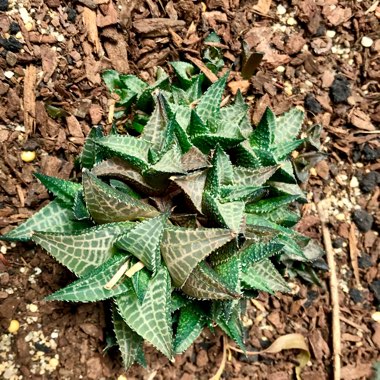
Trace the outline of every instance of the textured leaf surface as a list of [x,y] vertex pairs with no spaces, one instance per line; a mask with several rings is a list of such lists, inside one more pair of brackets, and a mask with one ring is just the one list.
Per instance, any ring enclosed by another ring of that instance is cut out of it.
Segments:
[[295,140],[301,129],[304,118],[304,112],[296,108],[292,108],[291,110],[278,117],[277,118],[277,127],[275,131],[274,138],[275,143],[282,143],[289,142]]
[[276,242],[272,242],[266,243],[247,241],[240,250],[238,254],[241,264],[243,268],[253,263],[261,260],[265,258],[273,255],[279,252],[283,248],[283,244]]
[[207,300],[205,299],[220,300],[229,300],[239,298],[240,294],[238,293],[225,282],[223,280],[210,266],[203,262],[201,262],[193,271],[186,281],[182,288],[182,291],[189,296],[193,298]]
[[123,293],[131,288],[131,282],[129,279],[126,281],[121,281],[115,286],[109,290],[104,287],[115,274],[122,264],[127,260],[127,256],[123,254],[116,254],[95,269],[85,273],[82,277],[64,288],[52,294],[45,298],[48,301],[64,301],[87,302],[93,302],[110,298]]
[[252,169],[240,167],[234,167],[234,185],[256,186],[260,186],[264,184],[277,170],[280,166],[270,166],[268,167],[264,167],[257,169]]
[[119,158],[115,157],[116,158],[109,159],[102,162],[93,168],[92,173],[97,176],[100,176],[118,178],[124,180],[135,187],[144,194],[151,195],[156,195],[160,191],[147,183],[143,176],[128,164],[124,161]]
[[49,176],[39,173],[33,174],[38,178],[41,183],[45,186],[47,190],[54,194],[57,198],[68,204],[73,204],[77,192],[82,188],[81,184],[80,184],[55,177]]
[[289,292],[290,289],[286,282],[281,275],[277,270],[269,259],[264,259],[255,263],[254,263],[245,269],[242,274],[242,281],[250,288],[272,293],[279,291],[282,292]]
[[93,219],[99,224],[113,222],[132,220],[157,216],[158,212],[155,208],[111,187],[100,180],[89,172],[85,171],[83,174],[83,186],[86,205]]
[[32,240],[44,248],[61,263],[73,272],[78,276],[83,275],[86,271],[93,270],[111,257],[113,252],[113,244],[118,236],[122,233],[131,228],[132,223],[115,223],[102,226],[97,226],[76,234],[65,234],[45,232],[37,232],[32,235]]
[[113,316],[114,330],[121,354],[123,362],[125,369],[128,369],[139,357],[143,355],[143,339],[127,325],[114,306],[113,311]]
[[198,337],[202,331],[205,324],[205,321],[203,316],[194,304],[189,304],[181,309],[177,330],[174,342],[174,350],[177,355],[185,351],[194,341]]
[[20,241],[25,241],[30,239],[33,231],[40,231],[71,232],[80,230],[89,226],[88,224],[75,221],[74,215],[71,209],[61,201],[57,200],[54,200],[40,210],[25,222],[7,234],[0,237],[1,240]]
[[164,231],[161,247],[161,252],[164,260],[167,266],[175,286],[180,287],[183,285],[197,264],[215,250],[231,240],[234,236],[228,229],[199,229],[193,230],[182,228],[172,228]]
[[99,147],[96,143],[99,139],[103,137],[103,131],[101,127],[94,126],[91,130],[85,142],[81,156],[81,163],[83,168],[91,169],[96,164],[102,159],[102,155],[99,149]]
[[174,176],[169,178],[174,182],[182,189],[189,198],[199,213],[202,213],[202,200],[203,192],[206,181],[207,174],[206,171],[198,171],[193,173],[186,176]]
[[109,153],[118,157],[122,158],[132,165],[137,167],[140,169],[146,169],[148,165],[148,152],[151,146],[150,142],[147,141],[140,138],[136,138],[131,136],[120,136],[110,135],[100,139],[96,141],[97,144],[105,149]]
[[144,221],[139,223],[130,231],[118,238],[117,245],[131,253],[144,263],[146,267],[154,272],[160,263],[160,243],[163,233],[167,218],[166,214],[161,216]]
[[120,314],[129,326],[137,333],[152,344],[165,355],[169,358],[173,357],[171,320],[170,311],[170,277],[166,268],[162,266],[151,280],[143,302],[141,305],[134,291],[130,291],[116,298],[117,307]]
[[251,204],[247,205],[246,210],[247,212],[254,213],[268,213],[275,210],[296,200],[299,197],[296,195],[284,195],[282,196],[274,197],[258,201],[258,202]]
[[220,105],[222,97],[226,83],[229,73],[227,73],[222,77],[209,87],[205,94],[203,95],[198,104],[196,110],[197,113],[204,123],[205,123],[220,116]]
[[276,118],[272,110],[268,107],[265,111],[263,116],[260,121],[258,125],[250,137],[250,143],[252,146],[261,147],[267,149],[273,144],[276,127]]

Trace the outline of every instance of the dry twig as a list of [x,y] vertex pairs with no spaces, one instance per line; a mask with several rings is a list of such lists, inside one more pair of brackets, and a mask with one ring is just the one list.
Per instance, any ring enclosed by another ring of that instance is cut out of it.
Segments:
[[330,288],[332,312],[332,327],[333,349],[333,359],[334,373],[333,380],[341,380],[341,340],[340,317],[340,310],[336,266],[330,233],[327,225],[328,221],[327,202],[326,200],[319,202],[317,205],[318,213],[320,217],[323,237],[329,269],[330,275]]

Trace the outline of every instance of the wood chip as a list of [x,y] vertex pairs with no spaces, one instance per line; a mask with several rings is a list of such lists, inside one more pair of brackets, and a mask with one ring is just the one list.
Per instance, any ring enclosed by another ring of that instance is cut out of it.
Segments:
[[37,69],[34,65],[29,65],[25,71],[24,86],[24,122],[26,134],[29,135],[35,132],[36,105],[35,89],[37,76]]
[[87,33],[88,40],[94,45],[95,49],[95,51],[98,55],[101,54],[102,50],[98,34],[97,23],[97,18],[96,13],[92,10],[86,7],[85,7],[83,11],[83,20]]
[[191,56],[188,54],[185,55],[185,56],[187,60],[188,60],[198,67],[212,83],[216,82],[218,79],[218,77],[209,69],[207,67],[202,61],[196,58]]
[[273,0],[259,0],[257,4],[253,6],[253,9],[259,13],[263,15],[267,15],[270,9],[270,8],[272,1]]
[[154,35],[166,35],[169,33],[168,28],[172,28],[174,29],[185,26],[185,21],[181,20],[173,20],[169,18],[147,18],[145,19],[137,20],[133,22],[133,26],[138,33],[145,34],[149,34],[154,33]]
[[102,37],[107,38],[104,42],[104,47],[108,57],[109,58],[114,69],[121,73],[129,73],[129,68],[127,46],[124,35],[118,31],[115,27],[106,27],[102,33]]
[[41,45],[41,49],[42,69],[44,73],[44,82],[48,82],[51,77],[53,74],[58,64],[58,60],[56,51],[52,48],[46,45]]
[[375,131],[376,127],[372,124],[369,114],[365,113],[361,110],[357,108],[352,112],[350,120],[352,124],[353,125],[358,128],[364,130],[371,131]]
[[358,289],[362,289],[361,282],[360,284],[360,279],[358,261],[358,249],[357,244],[358,244],[356,236],[356,228],[354,224],[352,223],[350,227],[349,240],[350,255],[352,268],[353,268],[354,275]]

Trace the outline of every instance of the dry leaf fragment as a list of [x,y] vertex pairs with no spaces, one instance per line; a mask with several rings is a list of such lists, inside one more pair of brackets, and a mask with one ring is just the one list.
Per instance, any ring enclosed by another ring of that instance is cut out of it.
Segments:
[[35,66],[31,65],[25,70],[24,89],[24,121],[26,133],[28,135],[35,131],[36,104],[35,95],[35,89],[37,77],[37,70]]
[[259,13],[264,14],[262,15],[267,15],[270,9],[271,4],[272,0],[259,0],[257,5],[255,5],[254,4],[253,9]]
[[95,51],[98,55],[102,50],[98,34],[97,23],[97,19],[96,12],[86,7],[84,7],[83,14],[83,19],[84,23],[87,33],[88,40],[95,46]]
[[356,127],[363,130],[372,131],[376,130],[375,126],[371,123],[370,116],[359,109],[355,109],[351,115],[351,123]]

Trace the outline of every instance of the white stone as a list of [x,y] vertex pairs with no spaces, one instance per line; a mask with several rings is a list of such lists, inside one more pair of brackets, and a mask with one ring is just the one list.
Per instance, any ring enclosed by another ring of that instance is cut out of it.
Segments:
[[353,188],[357,188],[359,186],[359,182],[357,178],[358,177],[353,176],[350,182],[350,187]]
[[326,36],[330,38],[334,38],[336,34],[336,31],[334,30],[329,30],[326,32]]
[[287,11],[285,7],[283,5],[279,4],[277,7],[277,14],[280,15],[284,15]]
[[278,66],[276,69],[277,72],[282,73],[286,71],[284,70],[286,70],[284,66]]
[[288,24],[286,25],[293,26],[297,25],[297,20],[296,22],[295,18],[291,17],[289,17],[286,22]]
[[363,36],[361,40],[362,47],[363,46],[368,48],[372,46],[373,42],[373,41],[370,37],[364,36]]
[[10,71],[6,71],[5,70],[4,75],[7,79],[10,79],[15,75],[14,72]]

